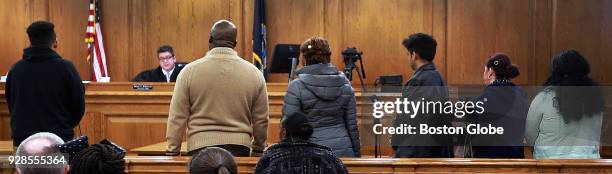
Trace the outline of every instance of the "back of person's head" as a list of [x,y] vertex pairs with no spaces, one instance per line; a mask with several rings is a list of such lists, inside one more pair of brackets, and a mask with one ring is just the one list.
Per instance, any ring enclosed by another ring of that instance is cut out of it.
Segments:
[[437,42],[432,36],[422,33],[417,33],[409,36],[408,38],[404,39],[402,43],[405,48],[410,52],[416,53],[421,59],[431,62],[434,60],[436,53]]
[[308,123],[308,118],[303,113],[299,112],[292,113],[294,114],[284,116],[281,121],[281,128],[284,130],[285,134],[285,138],[297,138],[305,140],[307,140],[312,136],[313,132],[313,127],[309,124]]
[[237,29],[235,25],[231,22],[226,20],[219,20],[212,26],[209,40],[210,48],[220,47],[224,47],[233,48],[237,45]]
[[56,34],[54,30],[54,24],[51,23],[46,21],[37,21],[33,23],[27,28],[27,33],[30,41],[30,45],[32,46],[39,47],[52,47],[56,40]]
[[160,46],[157,50],[157,54],[159,55],[161,53],[167,52],[171,54],[173,57],[174,55],[174,51],[172,46],[168,45],[164,45]]
[[520,75],[519,69],[516,65],[512,64],[510,57],[505,54],[501,53],[496,53],[489,58],[486,65],[487,68],[491,68],[495,73],[496,78],[501,79],[512,79]]
[[63,158],[66,163],[38,165],[39,164],[17,164],[16,167],[18,171],[22,174],[61,174],[66,173],[68,166],[67,164],[68,157],[63,157],[59,149],[59,145],[63,144],[64,142],[61,138],[54,134],[46,132],[42,132],[33,135],[21,142],[17,149],[16,156],[28,159],[28,156],[36,156],[40,157],[47,156],[60,160]]
[[546,86],[553,86],[549,89],[554,90],[556,95],[554,103],[555,107],[563,117],[565,122],[576,121],[580,120],[584,116],[590,116],[601,113],[604,108],[604,101],[602,92],[597,83],[588,76],[590,72],[590,66],[588,62],[578,51],[572,50],[562,51],[553,58],[550,72],[550,76],[544,84]]
[[89,147],[84,149],[76,154],[70,162],[71,170],[71,174],[121,174],[125,172],[125,162],[123,153],[119,153],[114,150],[112,146],[104,144],[94,144]]
[[236,163],[231,153],[224,149],[216,147],[208,147],[198,153],[194,155],[189,163],[189,173],[192,174],[237,174],[238,172]]
[[328,63],[330,62],[331,50],[330,46],[327,40],[321,37],[311,37],[303,43],[302,43],[300,47],[300,51],[304,57],[304,62],[305,65],[309,65],[323,63]]

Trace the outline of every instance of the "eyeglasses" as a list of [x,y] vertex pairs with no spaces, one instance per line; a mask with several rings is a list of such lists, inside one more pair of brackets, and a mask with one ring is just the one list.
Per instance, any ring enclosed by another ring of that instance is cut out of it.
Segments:
[[169,56],[167,57],[159,57],[158,60],[161,61],[168,61],[174,58],[174,56]]

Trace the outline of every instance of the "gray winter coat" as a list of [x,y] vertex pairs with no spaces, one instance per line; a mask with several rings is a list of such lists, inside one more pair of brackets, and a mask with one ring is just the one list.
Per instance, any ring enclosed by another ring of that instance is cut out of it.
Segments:
[[314,132],[310,140],[311,142],[332,148],[334,154],[339,157],[360,157],[360,141],[357,120],[355,95],[350,83],[346,78],[343,73],[338,72],[335,67],[330,64],[317,64],[304,67],[297,72],[299,78],[291,81],[284,99],[283,116],[290,115],[296,112],[302,112],[308,115],[309,123],[314,127]]

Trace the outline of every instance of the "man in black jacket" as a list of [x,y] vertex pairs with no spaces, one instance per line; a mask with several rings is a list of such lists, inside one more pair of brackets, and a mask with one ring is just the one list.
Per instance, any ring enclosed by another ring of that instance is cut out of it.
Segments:
[[184,68],[185,64],[180,63],[176,63],[176,58],[172,47],[168,45],[164,45],[157,49],[158,58],[160,66],[154,69],[150,70],[144,71],[138,74],[132,81],[139,82],[175,82],[180,71]]
[[74,135],[73,129],[78,125],[84,113],[85,106],[84,99],[84,87],[81,79],[74,65],[69,61],[65,60],[51,48],[57,48],[56,35],[54,31],[54,24],[44,21],[33,22],[27,29],[27,33],[30,41],[30,47],[24,49],[23,58],[13,65],[9,72],[5,87],[7,100],[11,118],[11,126],[13,142],[13,146],[18,146],[22,141],[31,135],[40,132],[50,132],[59,136],[65,141],[71,140]]
[[[436,51],[437,43],[434,38],[426,34],[418,33],[410,36],[403,41],[403,46],[407,49],[411,68],[416,71],[402,89],[402,98],[406,98],[409,101],[438,102],[445,103],[449,99],[448,90],[444,81],[439,73],[434,66],[433,61]],[[452,135],[423,135],[417,134],[415,135],[393,135],[391,143],[394,148],[394,157],[399,158],[453,158]],[[414,127],[418,127],[422,124],[432,127],[451,126],[452,116],[433,111],[434,107],[427,110],[433,112],[421,111],[414,114],[416,115],[406,114],[399,114],[393,123],[396,127],[402,124],[410,125]]]

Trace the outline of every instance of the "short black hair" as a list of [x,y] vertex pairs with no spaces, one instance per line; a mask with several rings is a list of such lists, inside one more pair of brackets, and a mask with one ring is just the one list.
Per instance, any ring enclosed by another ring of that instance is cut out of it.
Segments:
[[406,49],[410,52],[414,52],[419,55],[422,59],[429,61],[433,61],[436,53],[437,42],[436,41],[432,36],[422,33],[417,33],[409,36],[408,38],[404,39],[402,43]]
[[51,47],[56,40],[56,34],[54,30],[54,24],[46,21],[37,21],[31,24],[30,24],[28,28],[27,29],[27,33],[30,41],[30,45],[32,46],[45,47]]
[[172,53],[170,54],[174,56],[175,55],[173,49],[170,45],[163,45],[157,49],[157,54],[159,55],[160,53],[167,52]]

